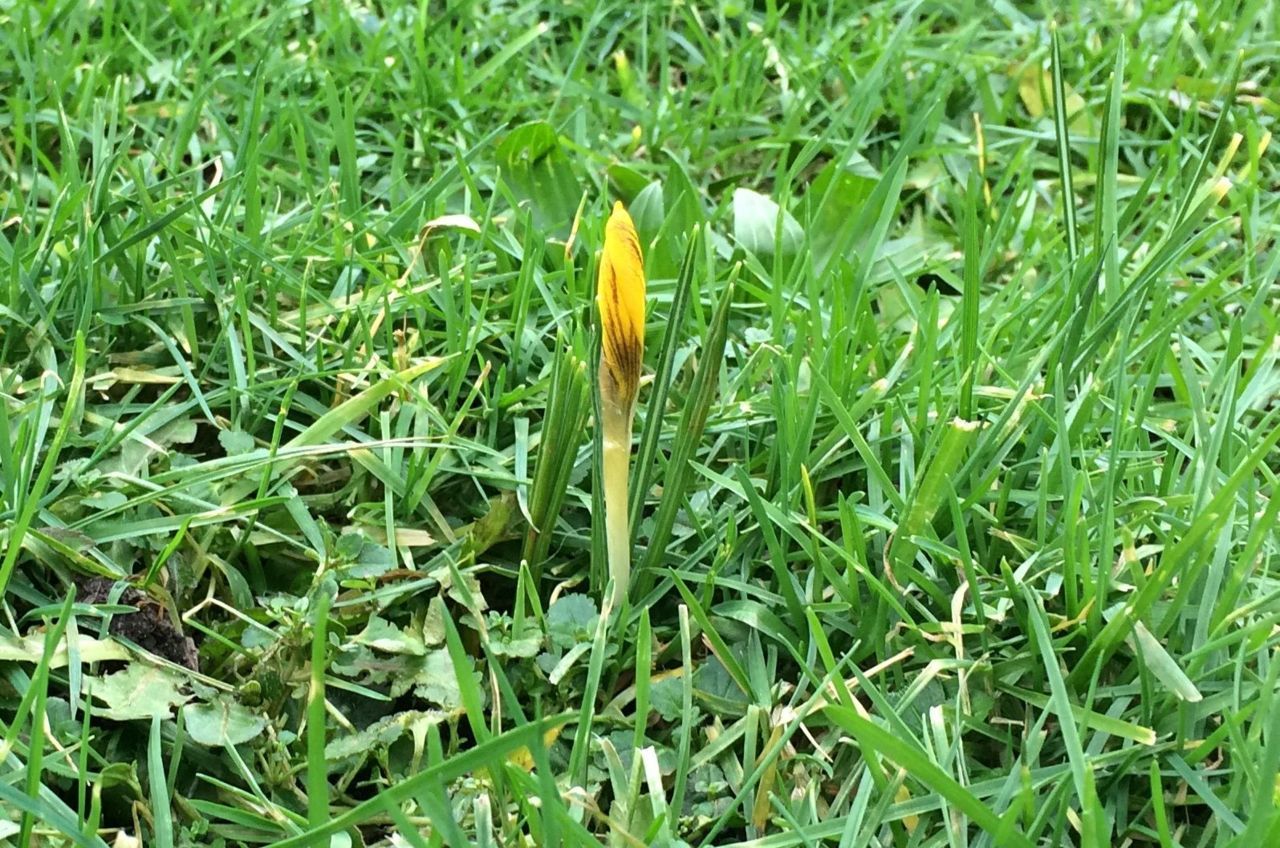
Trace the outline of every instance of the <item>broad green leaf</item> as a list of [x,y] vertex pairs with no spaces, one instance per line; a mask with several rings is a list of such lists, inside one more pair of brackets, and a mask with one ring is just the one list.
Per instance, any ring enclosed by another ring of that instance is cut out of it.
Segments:
[[[645,186],[628,206],[628,211],[632,218],[642,242],[642,246],[647,247],[663,225],[665,217],[665,208],[662,183],[655,181]],[[652,276],[652,257],[646,254],[646,268]]]
[[156,714],[166,719],[172,715],[172,708],[185,703],[191,697],[180,691],[186,681],[168,669],[134,661],[123,670],[113,673],[94,681],[92,690],[93,698],[105,704],[105,708],[95,709],[95,714],[119,721],[149,719]]
[[251,452],[255,447],[255,441],[252,435],[240,430],[219,430],[217,439],[228,456],[242,455]]
[[459,671],[455,667],[446,649],[437,649],[427,653],[421,666],[414,677],[414,692],[418,697],[435,704],[446,710],[452,711],[460,709],[463,705],[460,683],[458,673],[472,673],[470,668]]
[[332,762],[368,754],[380,748],[384,749],[401,738],[407,732],[425,735],[426,728],[446,721],[450,717],[447,713],[430,710],[412,710],[398,713],[382,718],[362,730],[338,737],[328,742],[325,749],[325,760]]
[[[781,208],[771,199],[750,189],[738,188],[733,192],[733,228],[735,240],[746,250],[764,259],[770,259],[779,253],[785,258],[796,256],[804,239],[804,231],[791,214]],[[780,236],[778,231],[779,215],[782,219]]]
[[563,648],[570,648],[579,643],[588,641],[593,637],[598,617],[596,602],[591,597],[580,594],[568,594],[560,597],[549,608],[546,615],[548,635],[552,643]]
[[606,169],[607,176],[614,189],[627,204],[648,185],[650,179],[640,171],[623,163],[613,163]]
[[521,126],[512,131],[497,148],[496,155],[503,179],[522,206],[527,206],[532,213],[534,225],[545,234],[567,239],[583,192],[582,186],[575,174],[568,157],[562,148],[556,131],[548,122],[536,121]]
[[352,642],[386,653],[422,656],[426,651],[421,637],[409,631],[404,630],[377,615],[370,617],[364,630],[352,637]]
[[628,210],[632,217],[640,237],[644,258],[646,275],[650,280],[674,277],[679,267],[681,256],[680,240],[676,237],[683,234],[673,230],[667,219],[665,207],[664,188],[660,182],[655,181],[646,186],[631,203]]
[[808,208],[808,217],[805,229],[809,236],[815,271],[821,274],[831,260],[857,250],[853,237],[863,206],[871,196],[881,176],[862,156],[856,155],[848,163],[832,160],[817,176],[806,192],[805,201]]
[[223,695],[209,703],[194,703],[183,708],[183,715],[187,734],[198,744],[208,747],[222,747],[239,745],[251,741],[263,732],[267,724],[266,718],[249,710],[228,695]]
[[[123,645],[111,640],[100,640],[82,633],[69,637],[75,639],[80,662],[88,664],[105,661],[130,659],[132,655]],[[34,664],[39,662],[43,649],[43,633],[34,633],[21,638],[0,634],[0,661],[8,661]],[[68,658],[66,639],[59,642],[49,664],[51,670],[67,666]]]

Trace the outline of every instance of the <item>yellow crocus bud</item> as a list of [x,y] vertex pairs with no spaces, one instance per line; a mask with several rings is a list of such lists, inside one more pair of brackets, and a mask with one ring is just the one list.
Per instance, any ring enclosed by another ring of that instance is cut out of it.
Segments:
[[621,203],[617,201],[608,222],[598,280],[597,297],[602,333],[601,390],[603,399],[621,411],[630,412],[634,405],[643,364],[646,285],[642,253],[633,221]]
[[601,354],[599,372],[602,442],[602,467],[609,566],[612,589],[602,606],[606,613],[625,599],[630,577],[630,533],[628,515],[628,485],[631,433],[634,408],[643,366],[646,286],[642,253],[634,223],[622,204],[617,202],[607,224],[597,286],[597,300],[601,330]]

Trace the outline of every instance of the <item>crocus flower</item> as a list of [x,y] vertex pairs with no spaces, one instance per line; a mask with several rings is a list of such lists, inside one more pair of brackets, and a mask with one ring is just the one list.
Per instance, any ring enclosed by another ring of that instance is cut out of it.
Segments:
[[610,610],[625,598],[629,582],[631,549],[628,519],[628,483],[632,422],[643,362],[645,315],[645,280],[643,258],[634,223],[622,204],[617,202],[607,224],[597,287],[597,305],[599,310],[602,342],[599,369],[599,380],[602,438],[602,463],[609,571],[612,586],[605,603]]

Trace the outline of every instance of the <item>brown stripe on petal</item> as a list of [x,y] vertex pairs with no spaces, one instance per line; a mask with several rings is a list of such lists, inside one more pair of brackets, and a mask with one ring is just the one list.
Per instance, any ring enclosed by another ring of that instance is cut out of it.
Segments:
[[613,393],[613,402],[628,406],[634,401],[643,365],[645,290],[643,257],[634,225],[622,204],[617,203],[607,224],[597,286],[597,299],[602,331],[602,369],[601,387]]

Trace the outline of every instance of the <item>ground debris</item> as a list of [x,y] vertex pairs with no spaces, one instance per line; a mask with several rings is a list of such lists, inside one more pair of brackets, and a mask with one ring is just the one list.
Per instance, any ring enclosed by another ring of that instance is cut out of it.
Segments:
[[[167,612],[162,604],[138,589],[130,587],[124,589],[116,603],[133,607],[138,611],[131,613],[118,613],[112,616],[108,631],[111,635],[127,639],[149,652],[195,671],[199,671],[198,654],[194,641],[183,633],[180,627]],[[116,581],[102,577],[90,577],[78,581],[77,600],[82,603],[99,604],[109,602]]]

